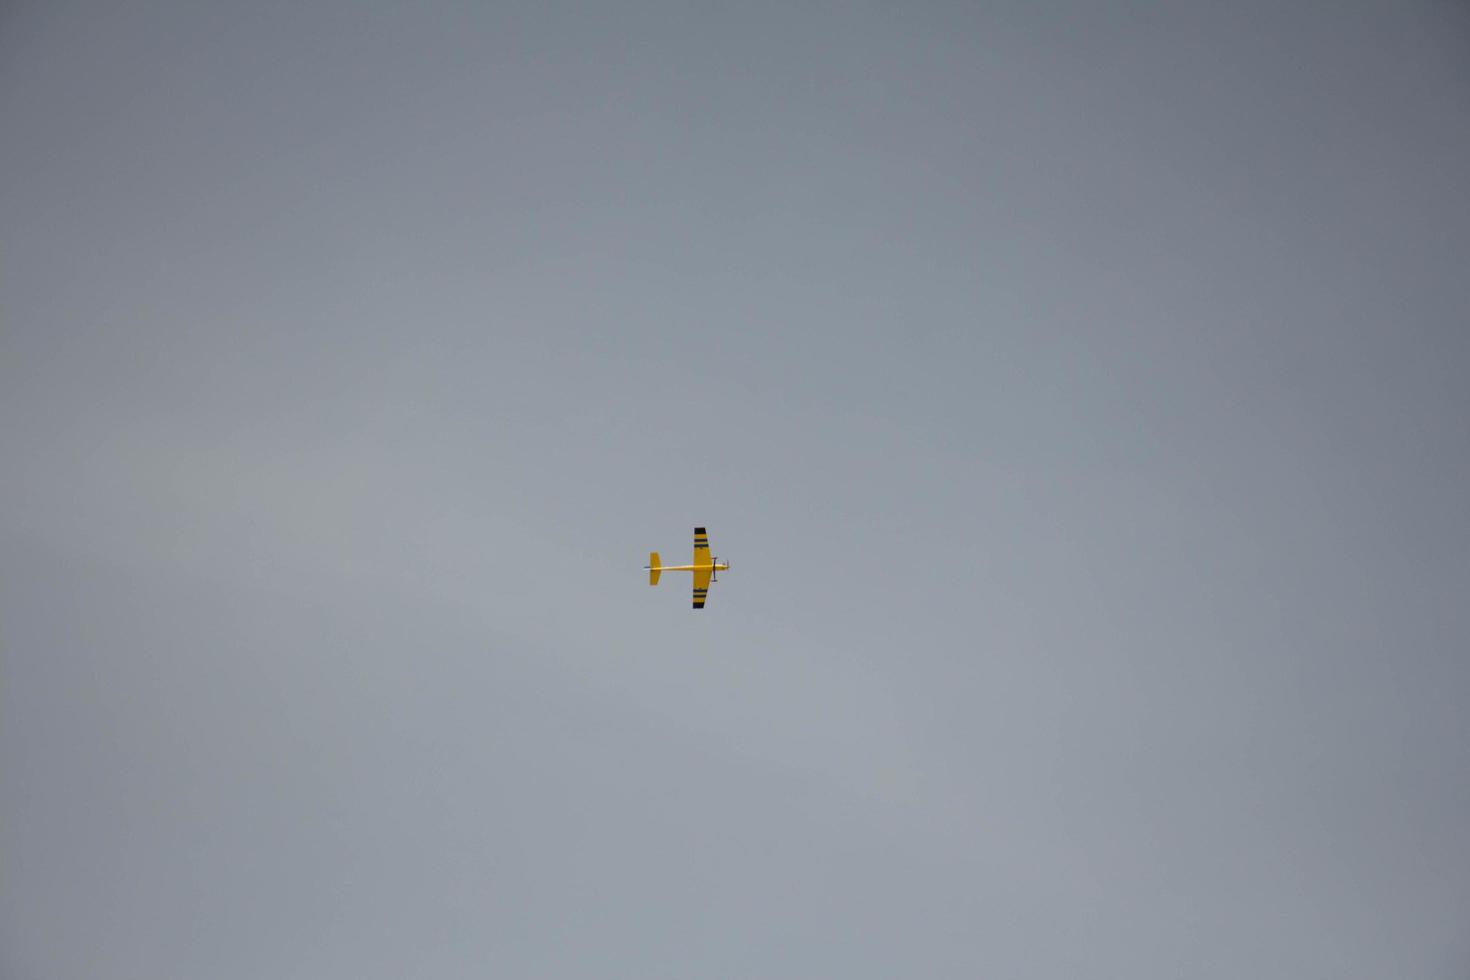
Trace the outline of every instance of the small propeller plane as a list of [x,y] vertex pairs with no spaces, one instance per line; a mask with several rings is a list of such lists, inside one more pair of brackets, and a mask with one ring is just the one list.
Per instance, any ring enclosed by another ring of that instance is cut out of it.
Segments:
[[658,584],[661,571],[689,571],[693,573],[693,609],[704,609],[710,582],[717,581],[717,572],[730,569],[729,563],[720,561],[717,557],[712,558],[705,527],[695,527],[694,532],[693,564],[680,566],[662,566],[658,552],[652,552],[645,568],[649,573],[649,583],[652,587]]

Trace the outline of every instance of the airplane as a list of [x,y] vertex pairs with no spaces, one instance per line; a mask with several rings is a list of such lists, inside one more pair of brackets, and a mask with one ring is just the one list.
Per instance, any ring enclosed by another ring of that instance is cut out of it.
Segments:
[[694,532],[693,564],[680,566],[662,566],[658,552],[650,553],[649,564],[643,567],[649,572],[649,583],[652,587],[658,584],[661,571],[691,571],[693,575],[693,609],[704,609],[710,582],[717,581],[717,572],[730,569],[729,563],[712,558],[705,527],[695,527]]

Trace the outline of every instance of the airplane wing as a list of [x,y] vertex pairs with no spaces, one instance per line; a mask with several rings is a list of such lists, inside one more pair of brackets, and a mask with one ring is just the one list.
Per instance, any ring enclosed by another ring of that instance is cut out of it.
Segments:
[[[700,609],[704,607],[712,574],[711,553],[705,527],[696,527],[694,531],[693,572],[693,608]],[[705,566],[702,570],[698,566]]]

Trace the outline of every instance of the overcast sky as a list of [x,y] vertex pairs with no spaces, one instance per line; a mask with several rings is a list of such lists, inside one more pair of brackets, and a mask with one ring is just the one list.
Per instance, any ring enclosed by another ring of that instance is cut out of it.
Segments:
[[[0,8],[0,975],[8,980],[466,977],[1465,978],[1470,957],[1470,13],[1456,3],[416,3],[7,0]],[[684,561],[698,524],[732,567],[696,614],[683,574],[647,587],[646,553]]]

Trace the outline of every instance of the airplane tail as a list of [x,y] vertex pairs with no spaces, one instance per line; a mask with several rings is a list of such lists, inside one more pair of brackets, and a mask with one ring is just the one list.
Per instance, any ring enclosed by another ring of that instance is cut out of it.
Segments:
[[650,553],[648,568],[649,572],[649,583],[652,587],[658,584],[661,571],[660,555],[656,552]]

